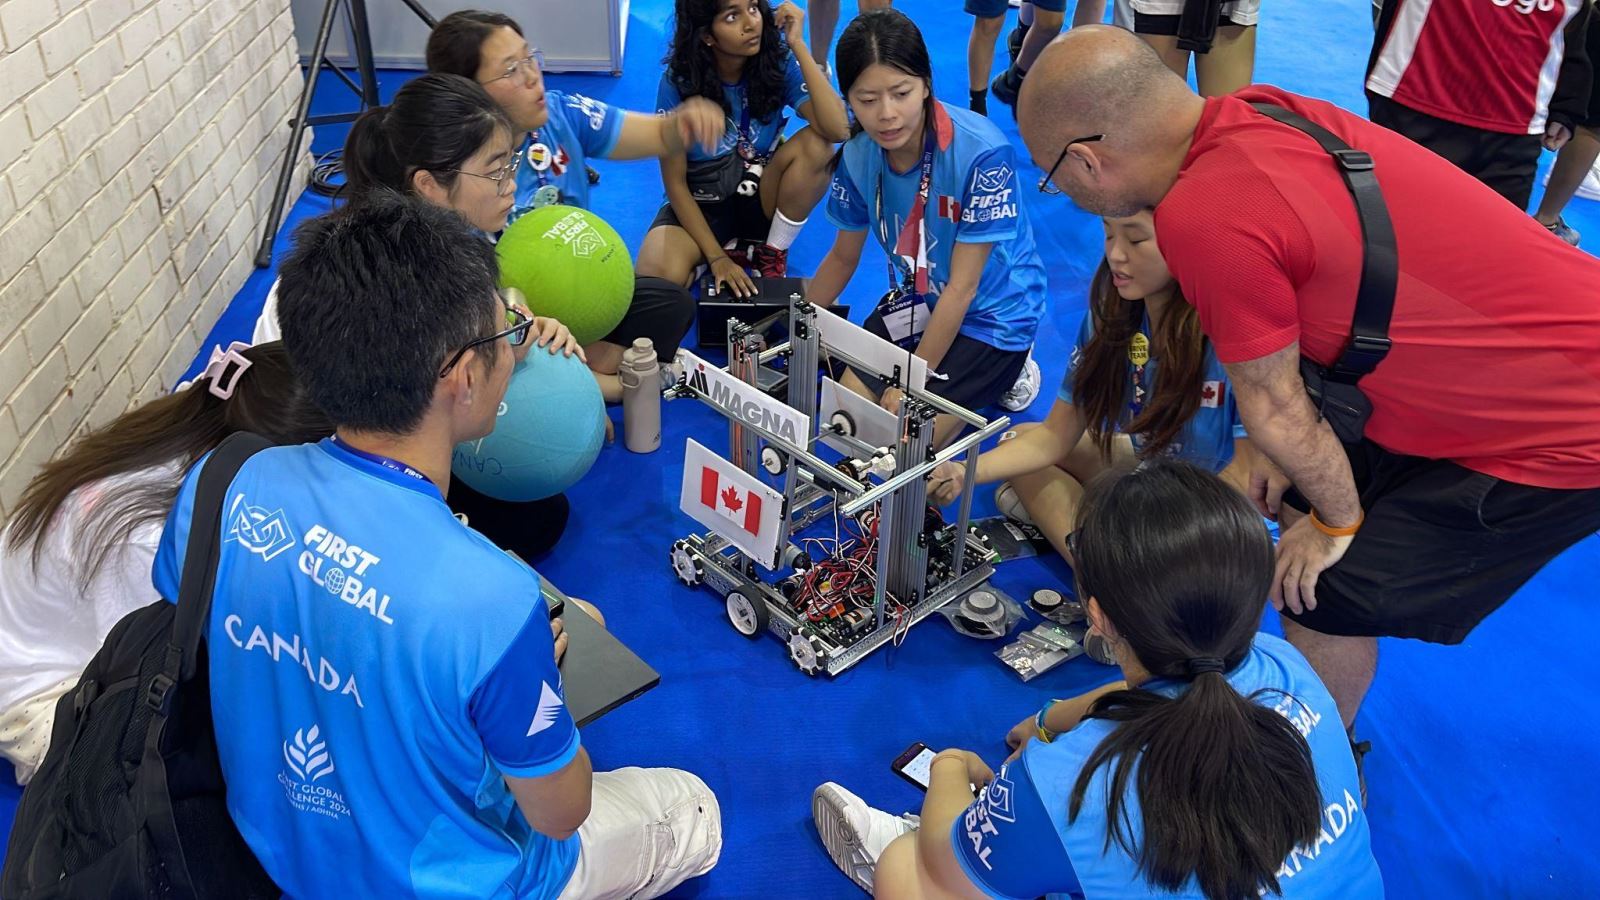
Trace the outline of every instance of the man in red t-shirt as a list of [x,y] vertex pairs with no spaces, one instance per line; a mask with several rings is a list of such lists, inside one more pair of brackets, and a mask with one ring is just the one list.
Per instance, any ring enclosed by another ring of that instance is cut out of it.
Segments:
[[[1207,100],[1197,96],[1130,33],[1099,27],[1064,34],[1042,55],[1019,103],[1021,134],[1047,179],[1092,214],[1120,216],[1153,206],[1163,254],[1228,372],[1251,441],[1268,456],[1251,484],[1259,507],[1275,516],[1281,498],[1269,495],[1266,475],[1276,463],[1313,513],[1283,529],[1272,599],[1284,612],[1286,633],[1322,675],[1350,726],[1375,670],[1377,635],[1457,643],[1549,560],[1600,524],[1600,262],[1558,241],[1479,182],[1407,139],[1328,104],[1262,86]],[[1263,100],[1297,112],[1371,155],[1396,235],[1399,273],[1387,357],[1359,383],[1374,408],[1361,443],[1342,445],[1308,398],[1299,371],[1300,355],[1330,365],[1346,344],[1364,252],[1362,233],[1352,197],[1330,156],[1308,136],[1251,108]]]

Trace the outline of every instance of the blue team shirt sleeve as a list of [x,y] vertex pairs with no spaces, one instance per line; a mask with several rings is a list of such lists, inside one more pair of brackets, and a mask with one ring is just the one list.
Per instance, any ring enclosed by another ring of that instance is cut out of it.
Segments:
[[785,74],[784,95],[785,104],[798,111],[801,106],[811,100],[808,87],[795,55],[791,52],[788,57]]
[[957,859],[967,878],[989,896],[1009,900],[1031,900],[1046,894],[1078,892],[1079,882],[1060,835],[1029,772],[1026,753],[1004,767],[967,810],[955,821],[951,836]]
[[672,82],[670,74],[664,73],[659,83],[656,104],[657,113],[664,114],[670,112],[683,102],[680,94]]
[[829,222],[838,229],[848,231],[861,231],[867,229],[870,223],[866,200],[856,186],[846,164],[842,160],[832,177],[825,214]]
[[[177,602],[199,474],[209,454],[193,466],[186,473],[164,527],[152,565],[152,585],[160,596],[172,603]],[[222,527],[228,525],[225,514]]]
[[489,755],[501,772],[516,777],[532,778],[550,774],[566,766],[576,755],[580,743],[577,728],[565,704],[560,675],[555,663],[553,640],[536,578],[533,583],[534,606],[518,633],[469,699],[469,714]]
[[1076,369],[1080,363],[1084,352],[1093,335],[1093,312],[1087,309],[1084,314],[1076,340],[1070,355],[1065,375],[1058,390],[1057,398],[1060,402],[1073,404],[1073,386]]
[[961,202],[962,215],[956,230],[957,243],[995,243],[1011,240],[1019,234],[1021,192],[1019,188],[1018,165],[1014,149],[1008,144],[991,148],[976,156],[969,170]]
[[586,155],[605,158],[610,154],[619,139],[626,113],[598,100],[580,94],[566,94],[561,105],[561,112],[579,141]]

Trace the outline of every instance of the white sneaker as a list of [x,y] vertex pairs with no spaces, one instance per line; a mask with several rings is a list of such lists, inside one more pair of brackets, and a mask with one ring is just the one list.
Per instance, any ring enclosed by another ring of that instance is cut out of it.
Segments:
[[812,800],[814,821],[819,835],[831,859],[857,886],[871,894],[873,887],[873,875],[878,858],[893,840],[914,830],[918,825],[917,817],[908,815],[898,817],[870,807],[862,799],[835,783],[828,782],[815,789]]
[[1038,395],[1041,381],[1040,366],[1032,359],[1031,352],[1015,383],[999,400],[999,405],[1008,411],[1017,412],[1027,409]]
[[676,358],[669,362],[661,363],[659,371],[662,391],[668,390],[674,387],[683,379],[685,368],[680,359]]
[[1031,517],[1017,495],[1012,484],[1008,481],[1000,484],[996,490],[995,497],[996,508],[1003,515],[1009,519],[1031,525],[1035,524]]

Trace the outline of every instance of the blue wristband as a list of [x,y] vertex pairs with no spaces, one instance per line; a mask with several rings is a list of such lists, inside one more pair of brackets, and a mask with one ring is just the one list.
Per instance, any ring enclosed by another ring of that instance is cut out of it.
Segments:
[[1050,731],[1044,724],[1048,710],[1059,701],[1053,699],[1046,702],[1037,713],[1035,720],[1036,729],[1038,738],[1046,743],[1051,743],[1058,733]]

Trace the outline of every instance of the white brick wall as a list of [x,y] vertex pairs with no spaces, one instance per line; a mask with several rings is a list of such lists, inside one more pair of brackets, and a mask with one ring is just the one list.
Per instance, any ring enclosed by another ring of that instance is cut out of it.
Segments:
[[[140,402],[169,390],[248,274],[288,133],[286,123],[301,87],[288,0],[0,0],[0,518],[3,522],[36,468],[72,439]],[[304,184],[309,162],[303,152],[290,200]]]

